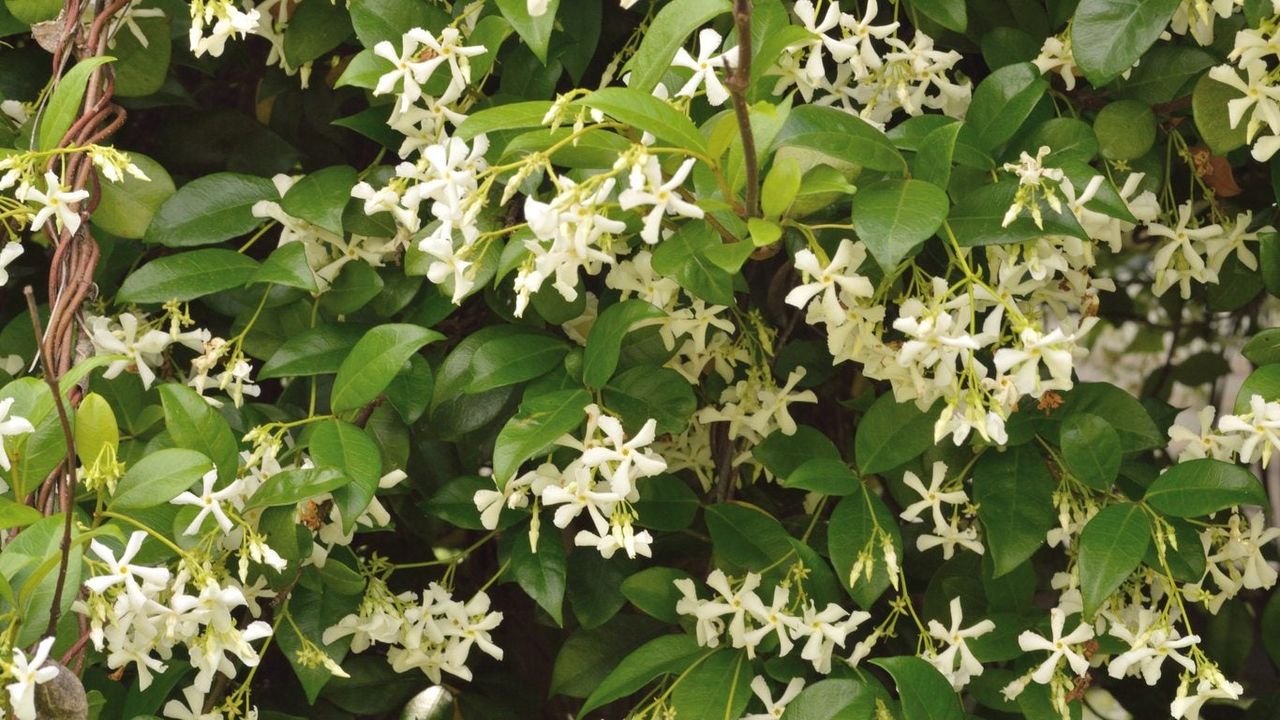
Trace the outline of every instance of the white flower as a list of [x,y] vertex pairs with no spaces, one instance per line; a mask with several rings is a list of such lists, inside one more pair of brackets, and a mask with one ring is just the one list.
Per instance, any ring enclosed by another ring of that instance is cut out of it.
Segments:
[[807,248],[796,252],[794,265],[811,281],[794,287],[784,299],[787,304],[804,309],[817,294],[822,293],[821,309],[820,313],[811,308],[809,322],[819,321],[831,326],[841,326],[848,318],[845,305],[853,304],[854,299],[873,297],[874,288],[869,279],[856,272],[865,260],[867,252],[863,243],[843,239],[830,262],[825,268],[821,267],[815,254]]
[[1200,711],[1206,702],[1213,699],[1238,699],[1243,691],[1242,687],[1239,683],[1231,682],[1214,683],[1206,679],[1200,679],[1196,686],[1194,694],[1188,695],[1189,684],[1186,680],[1180,684],[1175,698],[1170,706],[1170,717],[1174,720],[1200,720]]
[[15,680],[6,686],[10,700],[10,705],[17,720],[36,720],[35,695],[36,685],[50,681],[58,675],[59,669],[53,666],[41,667],[47,659],[55,638],[50,637],[41,640],[29,661],[21,649],[13,647],[13,657],[8,672]]
[[163,716],[175,720],[222,720],[222,713],[217,711],[206,713],[202,712],[205,701],[205,694],[193,685],[184,688],[182,692],[185,703],[176,699],[169,700],[164,706],[162,712]]
[[26,418],[8,415],[15,400],[14,398],[5,398],[0,401],[0,467],[7,471],[11,470],[11,463],[4,446],[4,437],[34,432],[34,427]]
[[871,614],[864,611],[848,612],[838,605],[831,603],[823,610],[819,612],[811,600],[805,607],[803,618],[794,626],[797,633],[797,640],[803,632],[809,634],[801,652],[801,658],[812,662],[816,671],[820,673],[829,673],[831,669],[831,660],[835,647],[844,647],[848,634],[869,618]]
[[1265,402],[1261,395],[1253,394],[1250,399],[1250,412],[1240,415],[1224,415],[1219,421],[1219,429],[1225,432],[1238,433],[1244,437],[1239,449],[1240,462],[1249,463],[1260,460],[1264,469],[1268,466],[1273,452],[1280,450],[1280,401]]
[[646,447],[653,443],[656,430],[656,419],[649,419],[635,436],[628,441],[619,419],[604,414],[598,420],[598,428],[605,433],[605,445],[589,448],[582,454],[582,463],[588,467],[606,466],[605,472],[609,480],[613,493],[624,498],[631,494],[634,487],[634,480],[641,477],[651,477],[666,470],[666,462]]
[[202,476],[202,490],[199,496],[187,490],[170,501],[171,504],[196,506],[200,510],[183,532],[184,535],[194,535],[198,533],[203,522],[208,515],[212,514],[223,533],[229,533],[234,525],[223,509],[221,503],[241,495],[241,483],[237,480],[221,490],[214,491],[214,487],[218,477],[217,468],[215,467]]
[[80,227],[81,219],[79,212],[68,207],[88,198],[90,194],[87,190],[68,191],[64,189],[57,175],[51,171],[45,172],[46,190],[42,192],[29,185],[22,185],[14,196],[23,203],[34,202],[44,205],[33,217],[30,228],[32,232],[39,231],[51,217],[55,219],[57,227],[65,230],[70,234],[74,235]]
[[758,699],[764,704],[765,712],[743,716],[740,720],[776,720],[783,717],[787,705],[798,696],[805,684],[805,679],[796,677],[790,680],[782,695],[774,702],[766,680],[763,676],[756,676],[751,683],[751,688]]
[[662,217],[667,213],[680,216],[699,219],[705,215],[697,205],[682,199],[678,189],[688,176],[695,162],[693,158],[687,159],[665,183],[661,176],[661,169],[657,159],[650,157],[642,169],[645,182],[639,187],[633,186],[621,192],[618,199],[620,207],[625,210],[642,205],[653,206],[645,216],[640,236],[648,244],[658,243]]
[[716,70],[725,67],[726,63],[736,63],[738,49],[733,48],[720,55],[714,55],[722,40],[721,35],[711,28],[704,28],[698,34],[698,58],[693,58],[685,48],[680,48],[672,61],[672,66],[687,68],[694,71],[692,77],[674,94],[678,97],[693,97],[701,86],[705,86],[706,98],[711,105],[720,107],[729,97],[729,93],[716,75]]
[[0,247],[0,287],[3,287],[9,281],[9,275],[6,269],[16,258],[23,254],[25,248],[20,243],[11,241]]
[[[111,549],[95,540],[91,541],[90,549],[107,567],[107,573],[92,577],[84,581],[84,585],[94,592],[100,594],[113,585],[123,583],[130,592],[140,592],[144,589],[154,589],[163,588],[168,582],[170,575],[166,568],[139,566],[129,564],[140,550],[147,533],[140,530],[132,533],[123,552],[118,559]],[[138,583],[139,577],[142,582]]]
[[531,17],[541,17],[548,11],[549,0],[527,0],[526,5],[527,14]]
[[1241,446],[1243,438],[1238,435],[1214,433],[1214,418],[1216,410],[1211,404],[1202,409],[1198,415],[1200,430],[1198,434],[1181,425],[1173,425],[1168,432],[1171,444],[1181,444],[1181,448],[1177,455],[1177,462],[1184,462],[1194,459],[1212,458],[1217,460],[1230,461]]
[[954,689],[958,691],[968,684],[970,678],[983,674],[983,666],[967,647],[967,640],[979,637],[992,631],[996,627],[993,621],[986,619],[968,628],[961,628],[963,613],[959,598],[952,598],[950,605],[951,624],[949,628],[944,626],[936,620],[930,620],[928,626],[929,636],[949,645],[942,653],[926,658],[938,671],[948,678]]
[[1172,659],[1189,672],[1195,672],[1196,663],[1178,650],[1200,643],[1200,637],[1196,635],[1180,637],[1172,627],[1161,626],[1152,627],[1157,618],[1156,612],[1148,608],[1139,608],[1137,615],[1138,626],[1134,629],[1121,622],[1113,622],[1108,633],[1129,644],[1130,649],[1112,658],[1108,666],[1108,674],[1114,678],[1122,678],[1136,669],[1148,685],[1155,686],[1161,675],[1161,668],[1166,658]]
[[1050,611],[1051,619],[1051,638],[1046,638],[1030,631],[1025,631],[1018,636],[1019,647],[1025,652],[1044,651],[1050,652],[1050,656],[1039,665],[1030,677],[1039,684],[1048,684],[1061,660],[1065,658],[1075,674],[1081,676],[1088,672],[1089,662],[1081,653],[1072,648],[1093,638],[1094,632],[1091,626],[1082,622],[1070,633],[1064,636],[1063,632],[1066,616],[1062,610],[1055,608]]
[[90,338],[98,354],[121,354],[126,358],[110,362],[102,377],[112,379],[131,366],[137,370],[145,388],[149,389],[156,378],[151,366],[159,366],[163,360],[162,353],[173,340],[169,334],[149,327],[139,336],[139,318],[131,313],[122,313],[118,319],[118,328],[112,329],[110,318],[94,316],[89,319]]
[[911,504],[900,514],[901,518],[913,523],[921,522],[920,513],[927,509],[932,511],[935,525],[941,526],[946,524],[942,511],[942,503],[957,505],[967,503],[969,499],[963,488],[947,492],[942,491],[948,466],[943,462],[934,462],[932,469],[932,476],[929,486],[925,487],[916,474],[910,471],[904,473],[903,480],[906,485],[920,495],[922,499]]

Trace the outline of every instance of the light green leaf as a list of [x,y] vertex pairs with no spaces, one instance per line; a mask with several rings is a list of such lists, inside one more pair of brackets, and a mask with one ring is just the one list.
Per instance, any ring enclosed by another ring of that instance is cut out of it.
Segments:
[[876,474],[899,466],[917,457],[933,445],[934,425],[941,410],[940,404],[928,412],[921,412],[913,402],[898,403],[891,393],[885,393],[875,401],[857,425],[855,432],[855,454],[858,470],[864,475]]
[[648,94],[632,88],[609,87],[594,92],[579,100],[580,104],[603,112],[621,122],[640,130],[649,132],[660,141],[705,154],[707,150],[705,142],[698,130],[689,118],[665,102]]
[[216,243],[242,235],[262,224],[263,220],[254,216],[252,212],[253,205],[262,200],[278,200],[279,196],[273,184],[265,178],[234,173],[216,173],[195,179],[182,187],[162,204],[149,225],[143,238],[145,242],[173,247],[190,247]]
[[802,691],[786,708],[781,720],[864,720],[871,717],[875,707],[875,693],[864,683],[849,679],[826,679],[806,686]]
[[351,190],[357,182],[357,174],[354,168],[345,165],[330,167],[311,173],[300,179],[287,190],[279,204],[286,214],[301,219],[338,235],[343,233],[342,217],[344,209],[351,198]]
[[785,487],[806,490],[832,496],[844,496],[856,492],[860,487],[860,480],[841,459],[814,457],[804,462],[787,476],[782,483]]
[[0,496],[0,529],[8,530],[8,529],[28,526],[44,518],[43,514],[38,510],[27,505],[19,503],[5,496]]
[[640,45],[628,65],[631,71],[630,87],[646,93],[651,92],[667,71],[678,50],[694,32],[713,19],[731,10],[731,3],[727,0],[674,0],[660,8],[642,36]]
[[1280,328],[1269,328],[1260,332],[1248,340],[1241,352],[1249,361],[1258,366],[1280,363]]
[[542,127],[544,118],[553,105],[550,101],[542,100],[515,102],[482,109],[467,116],[455,131],[454,136],[465,140],[469,140],[479,135],[505,130]]
[[495,440],[493,459],[493,476],[499,484],[503,485],[515,476],[521,464],[549,446],[559,437],[576,429],[585,419],[585,408],[591,401],[590,395],[583,389],[567,389],[539,395],[522,403],[513,417],[505,424]]
[[691,579],[690,574],[677,568],[656,566],[641,570],[627,577],[621,586],[621,592],[628,601],[647,614],[667,623],[677,624],[680,617],[674,608],[682,595],[674,583],[680,579]]
[[[74,415],[74,438],[76,454],[85,468],[92,468],[101,455],[104,461],[113,456],[119,445],[119,430],[115,415],[108,401],[98,393],[90,392],[84,396]],[[111,452],[111,456],[101,454],[109,448]]]
[[385,324],[371,329],[356,343],[339,368],[333,386],[330,402],[334,411],[339,412],[356,409],[374,400],[388,385],[412,354],[428,343],[442,339],[443,335],[433,330],[410,324]]
[[1141,563],[1151,541],[1151,523],[1143,508],[1133,503],[1122,503],[1105,507],[1087,523],[1081,533],[1079,552],[1079,574],[1084,616],[1091,618],[1107,599]]
[[1166,29],[1181,0],[1081,0],[1074,15],[1071,28],[1072,51],[1076,62],[1093,87],[1101,88],[1134,65]]
[[914,248],[935,233],[945,219],[949,208],[949,199],[943,190],[927,182],[913,179],[905,180],[886,179],[860,190],[853,198],[852,222],[859,237],[866,245],[870,253],[887,275],[892,273],[903,259],[911,255]]
[[58,81],[48,102],[40,114],[37,149],[47,151],[56,148],[69,130],[77,117],[91,76],[98,67],[115,60],[112,56],[93,56],[80,61]]
[[834,108],[815,105],[801,105],[791,111],[772,143],[773,150],[784,147],[797,147],[815,150],[832,158],[857,166],[901,175],[907,171],[906,161],[883,133],[856,116]]
[[164,412],[165,426],[175,446],[201,452],[217,465],[219,481],[225,484],[233,480],[238,470],[239,458],[239,447],[225,419],[191,388],[175,383],[164,383],[159,389]]
[[113,510],[137,510],[165,504],[200,480],[213,466],[209,458],[202,453],[178,448],[168,448],[151,453],[132,466],[119,481],[108,507]]
[[926,661],[916,656],[897,657],[872,659],[872,663],[882,668],[893,677],[901,703],[904,720],[964,720],[965,715],[958,697],[945,677]]
[[1251,402],[1254,395],[1260,396],[1265,403],[1280,400],[1280,365],[1266,365],[1256,369],[1247,376],[1237,392],[1234,404],[1235,414],[1242,414],[1251,411]]
[[1057,519],[1052,499],[1054,482],[1039,452],[1031,445],[1021,445],[1001,452],[989,451],[976,462],[973,469],[973,500],[978,506],[978,516],[985,532],[985,539],[994,563],[993,577],[999,577],[1012,571],[1033,555],[1045,541],[1046,533]]
[[175,193],[175,185],[166,169],[150,157],[130,151],[129,158],[150,180],[143,180],[125,172],[120,182],[112,182],[104,177],[100,170],[96,170],[101,196],[99,204],[91,216],[91,222],[97,227],[122,238],[133,239],[142,239],[157,210]]
[[1174,517],[1199,517],[1240,505],[1267,506],[1267,495],[1257,477],[1247,469],[1236,464],[1205,458],[1176,464],[1158,477],[1145,493],[1143,501],[1158,511]]
[[798,160],[791,156],[782,156],[776,158],[761,187],[761,207],[766,218],[780,218],[789,210],[798,193],[802,177],[802,169]]
[[1112,161],[1125,161],[1137,159],[1148,152],[1156,141],[1156,119],[1151,109],[1147,104],[1134,100],[1120,100],[1108,104],[1098,113],[1093,126],[1103,156]]
[[163,303],[172,300],[187,301],[217,292],[242,286],[258,269],[258,262],[235,251],[219,248],[205,248],[161,257],[146,264],[126,277],[117,296],[118,302],[133,303]]

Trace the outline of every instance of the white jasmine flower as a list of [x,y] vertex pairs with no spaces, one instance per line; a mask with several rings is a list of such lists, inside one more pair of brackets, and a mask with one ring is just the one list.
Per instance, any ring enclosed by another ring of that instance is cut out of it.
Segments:
[[1039,684],[1049,684],[1060,662],[1065,658],[1075,675],[1084,675],[1088,672],[1089,662],[1080,652],[1072,648],[1095,637],[1091,626],[1082,622],[1069,634],[1063,635],[1066,614],[1056,607],[1050,611],[1051,621],[1051,638],[1046,638],[1031,631],[1025,631],[1019,635],[1018,641],[1021,649],[1025,652],[1048,651],[1051,655],[1039,665],[1030,677]]
[[983,673],[983,666],[967,647],[967,640],[979,637],[992,631],[997,626],[989,619],[985,619],[967,628],[962,628],[963,612],[959,598],[953,598],[949,604],[951,624],[949,628],[944,626],[936,620],[929,620],[928,627],[930,636],[948,645],[944,651],[936,655],[926,658],[938,671],[948,678],[955,690],[960,691],[967,685],[970,679]]
[[170,501],[171,504],[196,506],[200,510],[183,532],[184,535],[196,535],[207,516],[212,514],[223,533],[231,532],[233,524],[222,507],[222,502],[241,496],[241,485],[239,481],[233,482],[221,490],[213,490],[218,477],[216,466],[202,476],[202,490],[199,496],[189,491],[185,491]]
[[44,667],[55,638],[50,637],[41,640],[29,661],[20,648],[13,648],[13,656],[9,668],[9,674],[15,680],[6,686],[12,711],[18,720],[36,720],[37,716],[35,702],[36,685],[50,681],[58,675],[59,669],[52,665]]
[[921,522],[920,513],[927,509],[932,511],[934,523],[940,526],[946,524],[942,509],[942,503],[961,505],[968,502],[969,498],[963,489],[943,492],[942,488],[946,479],[947,465],[941,461],[933,463],[931,480],[928,487],[924,486],[920,479],[914,472],[908,471],[903,474],[903,482],[923,498],[911,504],[900,514],[901,518],[913,523]]
[[773,700],[767,681],[763,676],[757,676],[752,680],[751,687],[753,692],[765,707],[765,712],[743,716],[740,720],[776,720],[783,717],[787,705],[798,696],[805,684],[805,680],[801,678],[792,678],[777,701]]
[[17,242],[10,241],[0,248],[0,287],[3,287],[9,281],[9,275],[6,269],[16,258],[22,255],[24,251],[23,245]]
[[729,93],[716,75],[716,70],[724,68],[727,63],[736,64],[738,48],[731,49],[719,55],[715,54],[722,41],[721,35],[711,28],[704,28],[698,34],[698,58],[693,58],[686,49],[680,48],[672,61],[672,66],[693,69],[693,76],[675,93],[675,97],[693,97],[700,87],[705,87],[706,97],[711,106],[721,106],[729,97]]
[[11,470],[11,463],[4,446],[4,437],[13,436],[34,432],[34,426],[25,418],[16,415],[10,416],[10,410],[15,401],[14,397],[0,399],[0,467],[6,471]]
[[76,204],[88,198],[90,193],[86,190],[67,191],[56,174],[48,170],[45,174],[46,190],[42,192],[29,185],[21,185],[14,195],[20,201],[26,203],[35,202],[44,206],[32,218],[30,229],[33,233],[39,231],[50,218],[54,218],[58,229],[65,230],[73,236],[80,227],[81,219],[79,211],[71,209],[70,205]]

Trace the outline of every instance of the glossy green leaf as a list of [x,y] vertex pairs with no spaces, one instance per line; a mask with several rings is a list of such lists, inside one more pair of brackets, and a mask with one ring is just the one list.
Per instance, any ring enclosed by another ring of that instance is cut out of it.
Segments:
[[1081,0],[1074,15],[1071,28],[1072,51],[1076,62],[1091,84],[1100,88],[1133,66],[1167,28],[1174,12],[1180,4],[1180,0]]
[[652,636],[653,621],[640,616],[630,615],[618,615],[602,626],[588,629],[580,628],[561,645],[552,668],[549,694],[580,698],[586,698],[619,663],[625,655],[635,649]]
[[1231,86],[1220,82],[1212,78],[1206,73],[1197,81],[1192,96],[1192,108],[1196,128],[1204,142],[1214,154],[1223,155],[1246,144],[1247,123],[1242,121],[1233,129],[1228,112],[1228,104],[1233,100],[1244,98],[1243,94]]
[[875,693],[864,683],[850,679],[825,679],[805,686],[799,695],[787,705],[781,720],[863,720],[872,716],[875,706]]
[[802,105],[792,110],[773,141],[773,148],[796,147],[814,150],[837,160],[857,166],[903,175],[907,169],[906,162],[898,151],[883,133],[856,116],[837,109],[815,105]]
[[536,553],[531,546],[528,532],[517,532],[512,535],[513,540],[510,551],[510,574],[519,586],[559,625],[563,626],[563,603],[566,586],[566,557],[560,533],[550,530],[553,525],[545,521],[538,537]]
[[218,476],[221,483],[230,483],[237,474],[239,462],[239,447],[225,419],[199,395],[184,385],[173,383],[164,383],[159,389],[164,412],[165,426],[175,446],[200,452],[213,461],[218,469]]
[[652,134],[660,141],[697,152],[706,153],[706,145],[696,126],[683,114],[662,100],[634,89],[619,87],[608,87],[594,92],[579,100],[581,104],[600,111],[627,125]]
[[1145,493],[1143,501],[1160,512],[1176,517],[1199,517],[1240,505],[1267,506],[1267,496],[1258,478],[1246,468],[1235,464],[1206,458],[1176,464],[1158,477]]
[[126,278],[117,296],[117,301],[135,303],[163,303],[172,300],[187,301],[217,292],[242,286],[258,269],[258,262],[235,251],[219,248],[206,248],[161,257],[142,266]]
[[885,180],[861,189],[853,198],[852,220],[855,231],[886,274],[893,273],[901,261],[911,255],[915,247],[933,235],[945,220],[950,203],[945,192],[936,186],[920,180]]
[[994,565],[993,575],[997,578],[1014,570],[1035,553],[1045,541],[1046,533],[1056,520],[1052,497],[1055,484],[1038,450],[1033,445],[1021,445],[1001,452],[988,450],[973,466],[973,500],[978,506],[978,515]]
[[952,689],[947,679],[925,660],[914,656],[873,659],[869,661],[882,668],[891,675],[897,688],[904,720],[964,720],[965,716],[959,698]]
[[450,20],[448,14],[440,7],[416,0],[361,0],[349,6],[352,24],[360,43],[369,49],[381,41],[389,41],[399,52],[403,33],[414,27],[423,28],[437,34]]
[[721,503],[705,508],[706,521],[716,556],[739,568],[757,572],[769,567],[789,552],[788,533],[776,519],[757,507],[741,503]]
[[471,358],[470,380],[462,391],[466,393],[474,393],[527,381],[540,376],[561,364],[570,347],[562,340],[549,335],[533,332],[522,332],[497,336],[482,343],[475,351]]
[[1252,396],[1257,395],[1265,402],[1270,402],[1280,400],[1280,365],[1266,365],[1256,369],[1247,376],[1237,392],[1234,404],[1235,414],[1242,414],[1251,411]]
[[1008,141],[1019,130],[1048,88],[1048,84],[1034,65],[1024,63],[1003,67],[993,72],[979,83],[975,90],[965,123],[976,131],[979,146],[988,150],[998,147]]
[[374,400],[387,386],[411,356],[426,344],[444,338],[441,334],[433,330],[410,324],[384,324],[369,330],[355,345],[339,367],[334,383],[330,401],[332,408],[338,412],[356,409]]
[[1079,551],[1079,572],[1083,611],[1086,617],[1092,617],[1107,599],[1141,563],[1151,541],[1151,523],[1142,507],[1131,502],[1106,506],[1087,523],[1081,533]]
[[1098,416],[1087,413],[1076,413],[1063,420],[1060,432],[1060,445],[1066,466],[1077,478],[1092,488],[1104,491],[1109,490],[1119,473],[1122,457],[1122,451],[1119,436],[1107,421]]
[[96,56],[83,59],[75,64],[57,83],[47,103],[39,117],[38,149],[42,151],[52,150],[58,146],[77,118],[90,78],[96,69],[115,60],[113,56]]
[[330,167],[308,174],[293,184],[285,193],[279,204],[286,214],[301,219],[335,234],[341,235],[343,231],[342,219],[343,211],[351,198],[351,190],[357,182],[357,174],[354,168],[344,165]]
[[560,0],[549,0],[542,15],[535,17],[530,16],[526,0],[495,0],[498,9],[542,64],[546,64],[548,47]]
[[662,636],[649,641],[626,656],[618,665],[596,688],[586,700],[576,717],[580,720],[593,710],[633,693],[661,675],[679,673],[694,663],[699,656],[708,656],[712,651],[702,649],[693,636],[683,633]]
[[263,366],[257,377],[267,379],[294,376],[310,376],[337,372],[346,356],[368,329],[357,325],[337,324],[319,326],[289,338],[276,350]]
[[1094,128],[1103,156],[1112,161],[1126,161],[1138,158],[1147,153],[1156,141],[1156,119],[1150,107],[1144,103],[1133,100],[1120,100],[1107,104],[1095,118]]
[[948,188],[952,171],[953,158],[959,133],[965,127],[959,122],[953,122],[939,127],[929,132],[919,147],[912,164],[912,172],[916,179],[943,189]]
[[707,252],[723,245],[719,236],[710,225],[702,223],[689,223],[683,225],[674,233],[660,242],[652,254],[652,266],[655,271],[676,280],[683,289],[711,304],[732,305],[734,296],[733,275],[711,259]]
[[875,401],[858,423],[855,432],[854,450],[858,468],[864,476],[879,473],[899,466],[917,457],[933,445],[934,425],[941,410],[940,406],[925,412],[920,411],[913,402],[898,403],[891,393],[885,393]]
[[278,200],[279,196],[271,181],[260,177],[234,173],[216,173],[197,178],[183,186],[162,204],[152,219],[143,238],[145,242],[173,247],[190,247],[216,243],[245,234],[262,224],[263,220],[253,215],[252,208],[257,202],[265,200]]
[[664,622],[676,624],[680,617],[674,608],[682,595],[674,583],[678,579],[692,579],[689,573],[676,568],[656,566],[641,570],[627,577],[621,586],[621,591],[628,601],[647,614]]
[[170,448],[150,453],[130,468],[118,482],[115,492],[109,502],[109,508],[115,511],[124,510],[138,510],[165,504],[200,480],[213,466],[209,458],[201,453],[186,449]]
[[860,480],[842,460],[829,458],[815,457],[804,462],[790,473],[786,477],[782,484],[786,487],[806,490],[832,496],[842,496],[852,494],[860,488]]
[[302,242],[291,242],[277,248],[261,265],[253,276],[251,283],[269,283],[298,288],[314,294],[319,292],[319,286],[315,274],[309,266],[306,255],[306,245]]
[[110,182],[98,169],[97,174],[101,196],[99,204],[90,217],[93,225],[122,238],[133,239],[142,239],[157,210],[175,193],[175,186],[167,170],[153,159],[139,153],[129,152],[130,161],[150,179],[142,180],[126,172],[119,182]]
[[505,424],[495,440],[493,459],[493,475],[501,485],[514,477],[523,462],[548,447],[559,437],[576,429],[585,419],[585,408],[591,401],[590,395],[583,389],[567,389],[539,395],[521,404],[513,417]]
[[600,312],[588,335],[583,361],[583,380],[590,388],[601,388],[612,376],[617,367],[623,339],[637,323],[655,320],[665,316],[665,312],[649,303],[639,299],[631,299],[611,305]]
[[1255,365],[1260,366],[1280,363],[1280,328],[1271,328],[1261,331],[1247,341],[1242,350],[1242,354]]
[[753,674],[752,663],[742,650],[720,649],[694,667],[674,688],[671,697],[671,706],[680,717],[733,720],[741,717],[752,697],[750,685]]
[[638,429],[651,417],[657,421],[657,434],[679,433],[685,430],[696,412],[698,404],[693,389],[684,377],[671,368],[640,365],[623,371],[612,378],[603,388],[604,404],[622,418],[626,427]]
[[246,501],[246,509],[290,505],[330,493],[351,481],[345,474],[335,468],[306,468],[284,470],[268,477],[254,494]]
[[970,247],[997,244],[1015,244],[1037,239],[1048,233],[1075,237],[1092,242],[1071,212],[1057,212],[1045,203],[1041,203],[1043,228],[1037,226],[1027,212],[1023,212],[1008,225],[1003,224],[1005,215],[1014,201],[1017,190],[1017,180],[1004,180],[994,184],[981,186],[962,196],[949,213],[944,231],[948,226],[962,247]]
[[[828,553],[839,581],[861,607],[869,609],[890,585],[884,550],[885,537],[877,532],[877,528],[886,535],[898,558],[902,558],[903,546],[898,523],[881,499],[863,487],[860,491],[842,498],[831,514],[827,531]],[[854,578],[851,571],[860,567],[860,573]]]
[[376,491],[383,472],[382,461],[377,445],[364,431],[354,425],[336,419],[320,423],[309,435],[309,453],[316,467],[330,467],[340,471],[352,482],[334,492],[335,503],[341,512],[343,532],[350,532],[356,521],[369,505]]
[[305,63],[315,60],[340,45],[352,32],[351,21],[346,7],[339,3],[301,3],[290,13],[281,43],[284,58],[291,67],[300,67]]
[[659,8],[642,37],[638,48],[628,65],[631,71],[630,87],[649,93],[667,71],[679,48],[701,27],[713,19],[732,10],[730,0],[674,0]]
[[550,101],[542,100],[509,103],[487,108],[471,113],[458,127],[453,136],[468,140],[480,135],[505,130],[543,127],[544,118],[553,105]]

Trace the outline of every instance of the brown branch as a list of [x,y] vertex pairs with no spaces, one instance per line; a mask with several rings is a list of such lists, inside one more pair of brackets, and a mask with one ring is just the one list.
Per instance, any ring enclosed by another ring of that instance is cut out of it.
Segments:
[[742,142],[746,176],[745,217],[759,217],[759,171],[754,137],[751,125],[746,93],[750,85],[752,46],[751,26],[752,0],[734,0],[733,15],[738,34],[737,65],[729,69],[726,59],[727,76],[725,84],[730,94]]
[[62,461],[61,502],[61,510],[64,514],[64,525],[60,548],[59,572],[51,605],[47,635],[55,635],[69,561],[73,515],[72,508],[75,466],[75,453],[74,438],[67,411],[63,401],[58,381],[50,364],[46,346],[41,339],[43,335],[39,314],[32,288],[28,284],[24,291],[37,342],[42,348],[42,364],[44,378],[51,391],[66,444],[66,458]]

